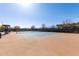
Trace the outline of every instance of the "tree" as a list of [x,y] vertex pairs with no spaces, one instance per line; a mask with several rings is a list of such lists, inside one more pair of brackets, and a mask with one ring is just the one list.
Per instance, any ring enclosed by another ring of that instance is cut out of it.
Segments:
[[67,19],[63,21],[63,24],[69,24],[73,22],[69,19]]
[[31,25],[31,29],[35,29],[35,28],[34,24],[32,27]]
[[42,24],[42,29],[46,29],[46,25],[44,24]]
[[6,26],[1,25],[0,27],[0,31],[4,31],[5,27]]
[[14,29],[16,32],[16,33],[20,30],[20,26],[15,26]]

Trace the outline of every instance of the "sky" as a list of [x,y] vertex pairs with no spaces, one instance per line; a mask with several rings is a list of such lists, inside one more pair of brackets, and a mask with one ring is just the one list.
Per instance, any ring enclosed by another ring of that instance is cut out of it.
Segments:
[[23,4],[11,3],[0,3],[0,24],[8,24],[12,26],[12,27],[15,26],[19,26],[23,28],[24,27],[26,27],[27,28],[32,26],[33,25],[36,27],[41,27],[42,24],[46,24],[47,27],[54,26],[52,25],[60,24],[67,19],[71,20],[71,22],[78,22],[79,20],[79,4],[75,3],[76,4],[70,3],[34,3],[36,4],[32,3],[34,4],[28,4],[26,7],[26,4],[21,5]]

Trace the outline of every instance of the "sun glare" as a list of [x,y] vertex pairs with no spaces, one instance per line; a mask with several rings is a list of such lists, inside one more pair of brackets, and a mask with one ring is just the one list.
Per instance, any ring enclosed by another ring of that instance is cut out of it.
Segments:
[[20,2],[22,3],[17,3],[23,7],[28,7],[33,3],[28,3]]

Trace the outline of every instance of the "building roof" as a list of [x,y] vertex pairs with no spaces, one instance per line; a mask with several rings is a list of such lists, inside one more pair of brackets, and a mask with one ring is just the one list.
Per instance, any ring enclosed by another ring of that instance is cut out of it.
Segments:
[[11,25],[7,25],[3,24],[3,26],[9,26]]

